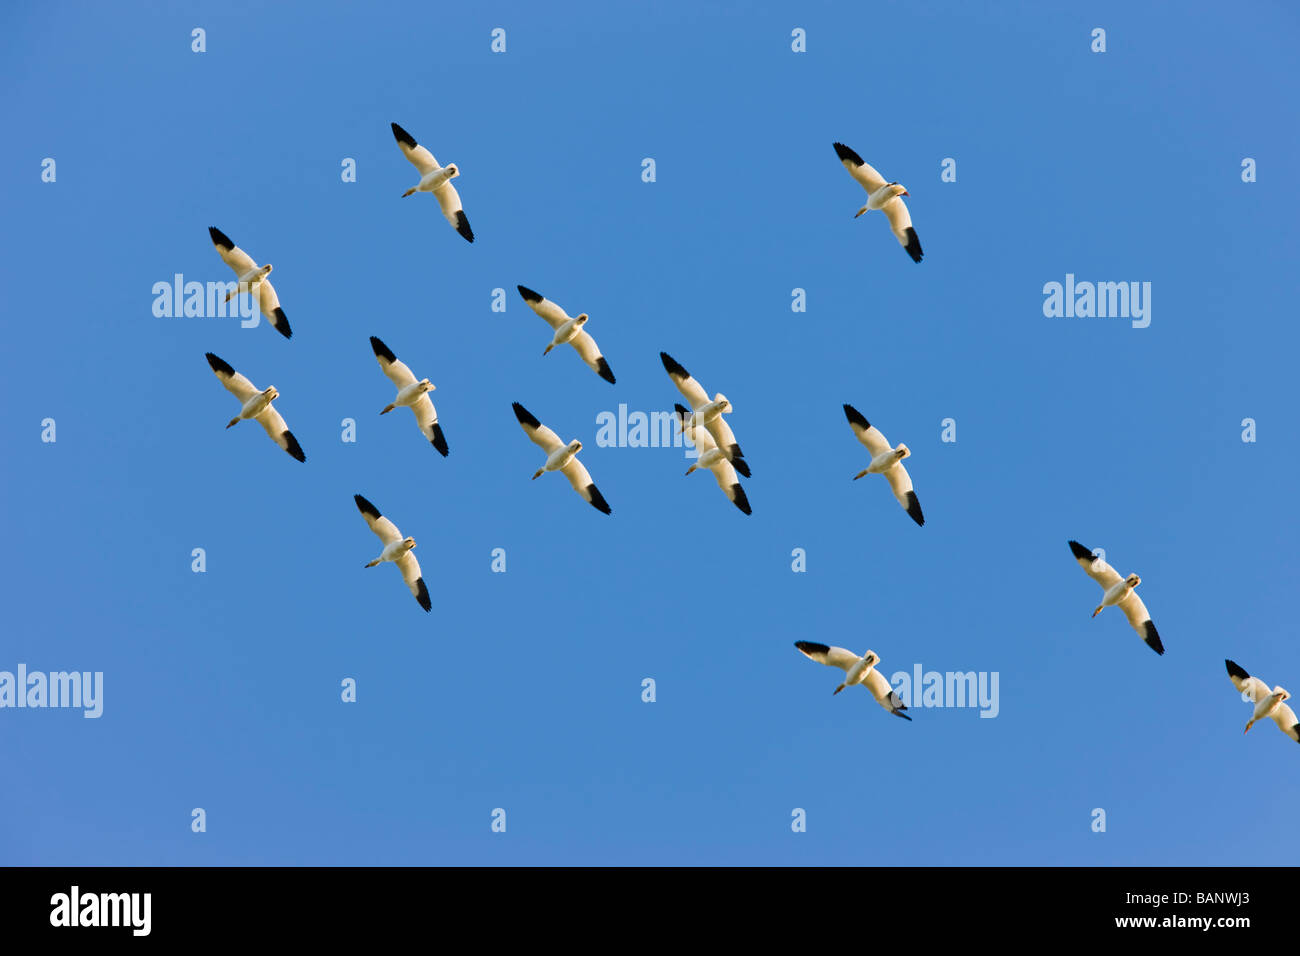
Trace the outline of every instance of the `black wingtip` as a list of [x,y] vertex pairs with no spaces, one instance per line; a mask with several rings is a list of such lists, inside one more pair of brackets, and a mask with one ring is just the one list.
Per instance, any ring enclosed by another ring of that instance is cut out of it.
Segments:
[[599,511],[607,515],[611,514],[611,508],[597,488],[594,483],[587,486],[587,492],[590,497],[590,503]]
[[370,336],[369,339],[373,352],[377,358],[382,358],[391,363],[396,361],[395,355],[386,345],[382,340],[374,336]]
[[1074,540],[1070,540],[1069,545],[1073,555],[1078,560],[1086,560],[1090,561],[1094,560],[1094,556],[1091,550]]
[[906,510],[908,514],[919,526],[923,526],[925,522],[918,499],[915,492],[908,492],[908,501]]
[[890,712],[896,716],[904,719],[912,722],[912,718],[901,710],[891,710]]
[[691,413],[689,409],[679,403],[674,403],[674,411],[680,416],[685,417],[689,417]]
[[359,494],[354,494],[354,500],[359,510],[365,515],[372,518],[377,519],[382,516],[378,509],[367,499]]
[[439,422],[434,422],[432,426],[433,435],[431,440],[431,444],[443,457],[447,457],[449,453],[448,446]]
[[1163,655],[1164,649],[1159,635],[1154,624],[1151,620],[1147,620],[1144,624],[1144,641],[1159,655]]
[[794,642],[794,646],[802,652],[809,654],[819,653],[824,654],[829,653],[830,647],[824,644],[801,640]]
[[287,339],[291,338],[292,332],[286,316],[282,308],[278,307],[273,311],[271,321],[273,326],[281,335]]
[[664,367],[670,376],[679,376],[683,378],[690,378],[689,374],[684,368],[665,352],[660,351],[660,356]]
[[205,355],[209,365],[214,372],[221,373],[232,376],[235,374],[234,369],[226,362],[211,352],[207,352]]
[[1229,659],[1225,659],[1225,663],[1229,676],[1243,680],[1248,679],[1250,675],[1246,671],[1233,661]]
[[287,445],[286,450],[289,455],[300,462],[305,462],[305,455],[295,436],[290,431],[286,431],[281,435]]
[[750,468],[743,457],[737,457],[730,460],[734,468],[741,476],[747,478],[752,477]]
[[414,148],[418,145],[414,138],[398,124],[393,121],[391,128],[396,140],[409,148]]
[[463,209],[457,213],[456,231],[470,243],[474,243],[474,235]]
[[906,232],[908,241],[904,248],[914,262],[919,263],[922,261],[923,253],[915,228],[909,227]]
[[422,609],[427,612],[430,612],[432,607],[431,600],[428,590],[423,578],[417,579],[417,590],[416,599]]
[[234,243],[220,230],[215,227],[209,226],[209,233],[212,241],[215,245],[230,249],[236,248]]
[[732,486],[732,499],[737,508],[742,511],[745,515],[751,515],[752,511],[743,487],[739,482]]
[[832,143],[837,156],[842,161],[848,160],[855,165],[863,165],[864,161],[853,149],[839,142]]
[[511,404],[519,424],[535,428],[540,427],[541,422],[534,416],[517,401]]
[[615,383],[615,378],[609,365],[605,358],[602,355],[598,360],[598,375],[603,379],[613,384]]
[[526,302],[533,303],[541,302],[545,298],[538,293],[531,289],[522,285],[516,285],[521,296]]
[[866,429],[871,427],[867,419],[852,405],[845,403],[843,407],[847,419],[850,424]]

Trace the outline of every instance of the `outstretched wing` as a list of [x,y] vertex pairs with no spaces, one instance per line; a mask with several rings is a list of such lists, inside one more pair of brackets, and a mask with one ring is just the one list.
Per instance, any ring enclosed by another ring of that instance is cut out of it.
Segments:
[[868,164],[853,150],[844,144],[836,142],[833,145],[837,155],[848,172],[870,195],[885,185],[886,181],[873,167]]
[[847,672],[860,660],[861,656],[843,648],[807,641],[796,641],[795,645],[798,650],[810,659],[822,664],[839,668]]
[[1121,576],[1105,561],[1099,557],[1095,557],[1090,550],[1076,541],[1070,540],[1069,545],[1078,563],[1104,590],[1108,590],[1122,580]]
[[268,404],[255,418],[273,440],[292,457],[300,462],[305,462],[305,455],[297,440],[289,430],[283,418],[273,406]]
[[237,246],[221,231],[215,227],[209,227],[210,237],[219,254],[225,263],[239,276],[259,268],[257,264],[250,256]]
[[598,510],[605,514],[611,514],[611,509],[593,482],[589,473],[583,464],[574,456],[561,470],[577,493],[586,501]]
[[426,148],[418,144],[411,135],[395,122],[390,124],[396,140],[404,155],[417,169],[422,177],[441,168],[431,152]]
[[1257,703],[1271,694],[1271,689],[1261,680],[1250,675],[1232,660],[1225,660],[1228,673],[1235,688],[1252,702]]
[[1135,591],[1130,591],[1129,595],[1118,605],[1125,614],[1130,624],[1143,640],[1158,654],[1163,654],[1164,650],[1159,634],[1142,600]]
[[1300,742],[1300,725],[1293,710],[1286,703],[1279,703],[1270,716],[1284,733],[1294,741]]
[[449,181],[433,190],[433,195],[437,200],[444,216],[447,220],[463,238],[472,243],[474,239],[474,235],[464,211],[459,195],[454,186]]
[[383,372],[399,390],[418,381],[414,375],[404,363],[397,359],[394,353],[377,337],[371,335],[370,340],[372,349]]
[[515,402],[512,407],[521,426],[530,439],[545,451],[550,454],[564,445],[556,433],[548,427],[542,424],[520,404]]
[[557,329],[571,318],[560,306],[531,289],[520,285],[516,285],[521,296],[534,312],[545,320],[553,329]]
[[358,493],[354,498],[355,503],[365,519],[371,531],[377,535],[385,546],[394,542],[402,540],[400,532],[393,522],[382,515],[374,505]]
[[884,205],[882,209],[889,221],[894,235],[907,252],[914,262],[920,262],[924,256],[915,230],[912,226],[910,215],[901,197],[895,197]]
[[431,611],[431,599],[417,560],[412,551],[408,551],[395,562],[400,571],[405,582],[421,607],[427,612]]
[[442,456],[448,456],[448,446],[437,419],[436,409],[426,392],[411,407],[421,431]]
[[205,354],[210,366],[225,388],[237,397],[241,403],[245,403],[259,391],[245,376],[237,372],[227,363],[214,354],[209,352]]
[[707,394],[701,385],[678,363],[665,352],[660,352],[661,362],[675,385],[694,410],[710,402]]
[[863,415],[851,405],[845,403],[843,407],[848,421],[856,437],[866,447],[873,458],[889,450],[890,446],[882,432],[877,428],[871,425]]
[[920,526],[924,526],[924,517],[912,484],[909,474],[900,462],[887,470],[884,474],[890,485],[896,498],[912,519]]
[[615,383],[615,378],[607,361],[603,356],[593,337],[582,329],[570,342],[586,364],[602,378],[611,383]]

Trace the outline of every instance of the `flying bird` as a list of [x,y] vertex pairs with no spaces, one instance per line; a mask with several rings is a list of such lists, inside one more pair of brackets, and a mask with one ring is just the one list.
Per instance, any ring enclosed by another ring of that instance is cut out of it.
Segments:
[[457,192],[450,180],[459,176],[459,167],[454,163],[442,168],[428,149],[420,145],[399,124],[391,123],[392,131],[405,157],[417,168],[421,177],[417,185],[402,193],[404,198],[416,192],[431,192],[437,200],[444,216],[462,237],[472,243],[474,236]]
[[899,503],[919,526],[923,526],[925,520],[909,474],[900,461],[910,456],[910,449],[903,443],[892,449],[882,432],[867,421],[865,417],[851,405],[844,404],[843,409],[856,437],[868,450],[872,457],[868,467],[854,476],[854,481],[868,474],[883,474],[888,481]]
[[828,666],[837,667],[847,672],[845,679],[832,693],[837,694],[847,686],[862,685],[869,691],[882,708],[894,715],[910,721],[911,717],[904,713],[907,709],[899,695],[893,691],[887,679],[874,668],[881,661],[874,651],[869,650],[861,657],[846,649],[808,641],[795,641],[795,647],[810,659]]
[[385,414],[399,406],[405,406],[412,410],[421,432],[425,435],[436,450],[445,458],[448,454],[448,445],[438,421],[436,409],[427,393],[437,388],[427,378],[417,381],[414,375],[404,363],[398,360],[392,352],[378,337],[370,336],[370,342],[375,355],[384,374],[391,380],[398,390],[395,400],[383,409],[380,414]]
[[520,404],[516,402],[511,404],[518,421],[529,438],[548,454],[544,466],[531,475],[533,480],[550,471],[560,471],[566,476],[576,492],[595,508],[605,514],[611,514],[611,508],[593,482],[589,473],[576,456],[583,446],[581,442],[576,439],[566,444],[562,442],[554,431],[542,424]]
[[698,453],[697,461],[687,470],[686,476],[701,468],[707,468],[712,472],[720,488],[741,512],[748,515],[752,512],[744,488],[739,482],[735,469],[731,463],[717,446],[712,436],[706,428],[691,423],[691,413],[682,405],[676,403],[675,408],[679,428],[690,441]]
[[1163,654],[1164,650],[1160,637],[1143,602],[1134,589],[1142,582],[1136,573],[1123,578],[1104,560],[1076,541],[1070,540],[1069,546],[1078,563],[1104,590],[1103,600],[1093,612],[1093,618],[1106,607],[1117,606],[1123,611],[1132,627],[1157,654]]
[[227,363],[209,351],[205,356],[212,370],[227,390],[231,392],[242,404],[240,414],[228,422],[227,429],[244,420],[256,420],[274,441],[292,457],[300,462],[305,462],[304,452],[279,413],[271,404],[280,394],[274,386],[259,391],[243,374],[237,372]]
[[1247,733],[1256,722],[1266,717],[1271,717],[1282,732],[1295,741],[1300,742],[1300,725],[1294,712],[1285,702],[1290,696],[1286,690],[1279,686],[1270,690],[1263,681],[1250,675],[1232,660],[1224,660],[1231,682],[1243,696],[1255,704],[1254,712],[1243,733]]
[[868,202],[857,211],[855,218],[870,210],[880,210],[884,212],[895,236],[914,262],[921,263],[923,252],[906,206],[901,197],[910,195],[904,186],[896,182],[888,182],[871,166],[863,161],[855,151],[841,143],[833,143],[837,155],[850,174],[868,193]]
[[260,310],[276,330],[286,338],[291,338],[291,329],[273,286],[267,276],[274,268],[269,263],[261,267],[245,252],[234,244],[225,234],[215,227],[209,227],[210,237],[221,258],[237,275],[238,287],[227,295],[225,301],[229,301],[232,297],[245,291],[258,296]]
[[703,425],[709,431],[718,447],[741,475],[747,478],[752,476],[749,467],[731,429],[722,416],[733,411],[732,405],[724,394],[718,392],[711,401],[701,385],[678,363],[665,352],[660,352],[662,364],[680,393],[687,399],[693,410],[691,417],[691,425]]
[[379,537],[384,546],[380,556],[365,565],[367,569],[386,561],[395,563],[402,574],[403,579],[421,607],[427,612],[431,611],[431,599],[417,560],[411,552],[417,546],[414,537],[403,537],[393,522],[382,515],[374,505],[363,496],[356,494],[354,500],[372,532]]
[[615,378],[607,361],[602,354],[596,342],[584,327],[589,318],[586,312],[572,318],[557,304],[526,287],[518,284],[517,289],[528,305],[554,329],[553,339],[543,352],[543,357],[557,346],[568,343],[574,348],[585,363],[602,378],[611,383],[615,383]]

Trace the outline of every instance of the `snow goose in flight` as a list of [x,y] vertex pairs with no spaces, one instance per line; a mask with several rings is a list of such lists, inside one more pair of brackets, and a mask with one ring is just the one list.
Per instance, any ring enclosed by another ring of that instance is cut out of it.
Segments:
[[417,168],[421,177],[417,185],[403,193],[403,199],[418,191],[432,193],[437,200],[444,216],[462,237],[472,243],[474,236],[457,192],[450,180],[459,176],[459,167],[454,163],[442,168],[428,149],[420,145],[399,124],[391,123],[393,133],[405,157]]
[[717,446],[740,474],[747,478],[752,474],[732,431],[722,416],[733,411],[732,405],[722,393],[717,393],[711,401],[703,387],[678,363],[665,352],[660,352],[662,364],[680,393],[687,399],[693,410],[691,418],[693,425],[704,425],[712,436]]
[[1117,606],[1123,611],[1132,627],[1157,654],[1163,654],[1164,650],[1160,637],[1143,602],[1134,589],[1142,582],[1136,573],[1123,578],[1104,560],[1076,541],[1070,540],[1069,546],[1078,563],[1103,589],[1104,593],[1102,601],[1093,612],[1093,618],[1106,607]]
[[744,488],[739,482],[734,466],[718,448],[712,436],[706,428],[691,423],[691,413],[682,405],[676,403],[675,408],[679,430],[688,438],[698,454],[697,460],[685,473],[689,475],[699,468],[708,468],[713,474],[719,486],[736,507],[747,515],[752,513]]
[[903,443],[892,449],[882,432],[871,424],[852,405],[844,404],[843,409],[856,437],[868,450],[872,457],[868,467],[854,476],[854,481],[868,474],[883,474],[888,481],[899,503],[919,526],[923,526],[925,520],[909,475],[900,461],[910,456],[910,449]]
[[1245,699],[1256,704],[1254,712],[1243,733],[1248,732],[1257,721],[1270,716],[1276,723],[1280,730],[1294,741],[1300,742],[1300,725],[1294,712],[1285,702],[1290,696],[1286,690],[1279,686],[1270,690],[1263,681],[1250,675],[1232,660],[1225,660],[1228,673],[1233,684]]
[[211,368],[221,382],[242,404],[241,412],[226,425],[227,430],[243,420],[253,419],[260,423],[271,438],[292,457],[301,462],[305,462],[305,455],[294,435],[289,431],[284,420],[271,404],[280,394],[274,386],[259,391],[244,375],[235,371],[230,365],[209,351],[206,357]]
[[386,561],[394,562],[401,572],[405,582],[421,607],[427,612],[431,611],[431,600],[417,560],[411,552],[417,545],[413,537],[403,537],[392,521],[382,515],[372,503],[358,493],[353,499],[372,532],[379,537],[384,546],[380,556],[365,565],[367,569]]
[[530,439],[548,454],[544,466],[531,475],[533,480],[550,471],[561,471],[566,476],[576,492],[595,508],[605,514],[611,514],[611,508],[592,481],[590,474],[575,456],[583,447],[581,442],[576,439],[565,445],[554,431],[542,424],[520,404],[516,402],[511,404],[519,423]]
[[291,338],[291,329],[276,293],[269,279],[265,278],[273,269],[271,263],[259,267],[253,259],[216,227],[209,227],[210,237],[223,261],[236,273],[238,284],[237,289],[227,294],[225,301],[229,301],[234,295],[246,292],[257,295],[261,312],[278,332],[286,338]]
[[847,686],[860,685],[866,687],[881,707],[894,715],[910,721],[911,717],[902,711],[907,710],[900,696],[893,691],[887,679],[874,668],[881,660],[873,651],[869,650],[861,657],[846,649],[808,641],[797,641],[794,646],[811,660],[846,671],[846,678],[832,693],[837,694]]
[[921,262],[923,254],[916,232],[913,228],[908,210],[901,197],[909,195],[905,187],[896,182],[888,182],[871,166],[863,161],[855,151],[841,143],[833,143],[837,155],[850,174],[869,194],[868,202],[855,213],[855,218],[870,210],[880,210],[884,212],[895,236],[915,263]]
[[438,452],[445,458],[448,454],[448,446],[437,418],[436,410],[427,393],[437,388],[427,378],[417,381],[414,375],[404,363],[398,360],[392,352],[378,337],[370,336],[370,342],[375,355],[384,374],[391,380],[398,390],[395,400],[383,409],[380,414],[385,414],[399,406],[409,407],[413,411],[419,428]]
[[607,361],[603,356],[597,344],[584,327],[589,318],[586,312],[572,318],[557,304],[526,287],[518,284],[517,289],[528,305],[554,329],[553,339],[543,352],[544,356],[557,346],[567,343],[573,346],[586,364],[602,378],[611,383],[615,383],[615,378]]

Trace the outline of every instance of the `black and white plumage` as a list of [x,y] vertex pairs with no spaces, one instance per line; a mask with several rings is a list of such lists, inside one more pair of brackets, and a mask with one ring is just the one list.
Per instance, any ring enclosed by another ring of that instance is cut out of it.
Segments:
[[615,378],[608,363],[594,339],[584,328],[589,317],[585,312],[571,318],[559,305],[527,287],[518,284],[517,289],[524,300],[536,314],[545,320],[554,330],[553,339],[543,352],[544,356],[558,345],[570,344],[586,364],[602,378],[611,383],[615,383]]
[[891,714],[910,721],[911,717],[904,713],[907,709],[901,698],[891,687],[887,679],[875,669],[881,658],[869,649],[862,657],[846,649],[808,641],[795,641],[796,648],[807,657],[819,663],[845,670],[846,678],[832,693],[837,694],[847,686],[862,685],[870,692],[880,706]]
[[678,428],[699,454],[697,460],[687,471],[686,476],[702,467],[711,471],[721,489],[738,509],[748,516],[752,513],[745,490],[739,481],[735,469],[732,464],[717,446],[710,432],[704,427],[692,423],[690,410],[677,403],[675,409]]
[[260,267],[248,254],[238,247],[221,231],[215,227],[209,227],[210,238],[222,259],[235,273],[239,284],[237,289],[227,295],[226,302],[235,295],[247,292],[258,295],[259,309],[277,331],[286,338],[290,338],[292,332],[275,290],[267,276],[274,268],[269,263]]
[[226,428],[232,427],[243,420],[256,420],[273,440],[292,457],[300,462],[305,462],[305,453],[279,413],[271,404],[280,394],[274,385],[260,391],[243,375],[237,372],[226,362],[211,352],[205,354],[209,365],[224,387],[240,400],[242,407],[239,415],[228,422]]
[[437,389],[428,379],[417,380],[407,365],[397,359],[390,349],[377,337],[371,336],[369,342],[383,372],[399,390],[395,399],[379,413],[385,414],[399,406],[405,406],[412,410],[420,430],[442,456],[448,456],[448,446],[438,420],[437,412],[427,392]]
[[417,169],[421,177],[417,185],[403,193],[404,198],[416,192],[431,192],[437,200],[444,216],[462,237],[472,243],[474,235],[464,212],[460,198],[450,180],[459,176],[459,167],[454,163],[442,168],[428,149],[418,144],[411,135],[396,123],[391,123],[392,131],[403,154]]
[[836,142],[833,146],[837,155],[852,177],[865,189],[869,196],[867,204],[859,209],[855,218],[870,210],[880,210],[886,215],[895,236],[915,263],[921,262],[923,253],[908,210],[901,197],[910,195],[904,186],[896,182],[888,182],[853,150],[844,144]]
[[411,552],[417,546],[414,537],[404,537],[392,521],[382,515],[376,507],[363,496],[356,494],[354,500],[371,531],[377,535],[383,544],[383,549],[379,557],[367,563],[364,567],[369,568],[386,561],[395,563],[408,587],[421,607],[427,612],[431,611],[431,599],[418,562]]
[[868,474],[881,474],[886,477],[896,498],[907,513],[919,526],[923,526],[925,520],[909,474],[901,463],[903,459],[910,456],[910,450],[904,443],[892,448],[881,431],[869,423],[866,418],[851,405],[845,403],[843,408],[851,428],[858,439],[867,449],[872,457],[869,467],[854,476],[854,481]]
[[560,471],[565,475],[576,492],[596,509],[605,514],[611,514],[611,508],[593,482],[589,473],[576,456],[583,446],[581,442],[575,439],[567,444],[563,443],[555,432],[541,423],[519,403],[515,402],[512,406],[518,421],[529,438],[547,453],[546,463],[531,476],[535,480],[546,472]]
[[1300,725],[1294,712],[1285,702],[1291,696],[1284,688],[1277,686],[1270,690],[1265,682],[1250,675],[1232,660],[1225,660],[1227,671],[1233,684],[1245,699],[1255,704],[1254,712],[1243,733],[1247,733],[1258,720],[1271,717],[1281,731],[1294,741],[1300,742]]
[[751,477],[751,473],[733,433],[723,416],[734,411],[731,404],[723,393],[717,393],[711,401],[703,388],[684,368],[665,352],[660,352],[661,361],[671,380],[692,408],[692,425],[704,425],[712,436],[716,445],[743,477]]
[[1141,583],[1141,579],[1136,573],[1123,578],[1104,560],[1073,539],[1068,544],[1079,566],[1104,589],[1103,602],[1093,611],[1093,618],[1106,607],[1117,606],[1124,612],[1131,626],[1157,654],[1164,654],[1164,649],[1160,637],[1143,602],[1134,589]]

